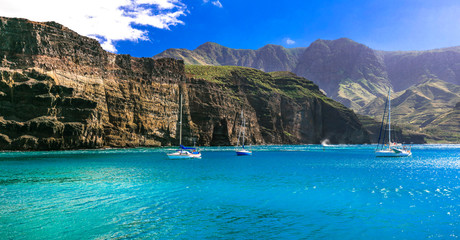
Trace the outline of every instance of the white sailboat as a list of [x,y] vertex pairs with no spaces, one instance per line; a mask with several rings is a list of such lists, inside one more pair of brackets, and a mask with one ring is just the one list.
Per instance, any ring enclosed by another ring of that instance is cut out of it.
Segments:
[[[401,144],[400,143],[392,142],[391,139],[391,90],[389,90],[388,97],[388,146],[387,148],[384,139],[382,141],[381,148],[380,145],[380,134],[379,137],[379,142],[376,151],[375,150],[376,157],[407,157],[412,155],[411,151],[411,147],[407,148]],[[384,110],[384,115],[382,121],[382,128],[383,126],[385,116],[385,112]]]
[[[240,126],[237,142],[237,148],[236,152],[237,156],[245,156],[252,155],[252,151],[245,149],[244,140],[245,142],[245,120],[243,112],[243,109],[241,112],[242,124],[241,128]],[[241,148],[238,147],[239,145],[241,134],[242,132],[242,144]]]
[[180,112],[179,127],[180,131],[179,136],[179,147],[176,151],[172,153],[168,153],[167,155],[169,159],[186,159],[201,158],[201,153],[195,148],[190,147],[186,147],[182,145],[182,93],[180,96]]

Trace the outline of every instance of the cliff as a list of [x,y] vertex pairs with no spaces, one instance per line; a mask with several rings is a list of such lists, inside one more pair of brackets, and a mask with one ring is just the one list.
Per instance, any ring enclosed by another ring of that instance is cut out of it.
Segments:
[[116,55],[104,51],[96,40],[82,36],[54,22],[40,23],[20,19],[0,18],[0,46],[1,70],[0,87],[0,148],[24,150],[33,149],[61,149],[115,147],[156,146],[172,144],[176,142],[176,126],[178,110],[177,100],[181,83],[185,82],[184,66],[182,62],[170,59],[155,60],[147,58],[135,58],[125,55]]
[[[333,143],[361,143],[368,142],[368,133],[362,126],[357,117],[351,110],[325,96],[314,83],[289,72],[277,72],[267,73],[250,68],[227,66],[186,66],[186,71],[192,84],[190,84],[191,92],[198,93],[190,99],[191,104],[192,120],[197,126],[200,133],[208,133],[201,137],[201,144],[211,144],[220,143],[226,145],[235,143],[240,122],[240,110],[244,110],[247,121],[247,133],[250,143],[263,144],[261,143],[281,144],[320,143],[323,139],[328,139]],[[210,115],[201,114],[207,112],[214,113]]]
[[243,106],[249,119],[250,143],[264,144],[279,143],[317,143],[325,137],[336,143],[362,143],[368,141],[367,133],[362,127],[353,112],[321,94],[316,86],[308,80],[289,74],[270,75],[257,70],[244,68],[230,70],[225,77],[207,78],[215,69],[205,69],[201,75],[185,67],[183,61],[170,59],[137,58],[105,52],[96,40],[82,36],[55,22],[39,23],[26,20],[0,17],[0,149],[15,150],[34,150],[177,145],[178,139],[179,94],[184,94],[184,144],[191,144],[195,140],[201,145],[226,145],[235,144],[238,115]]

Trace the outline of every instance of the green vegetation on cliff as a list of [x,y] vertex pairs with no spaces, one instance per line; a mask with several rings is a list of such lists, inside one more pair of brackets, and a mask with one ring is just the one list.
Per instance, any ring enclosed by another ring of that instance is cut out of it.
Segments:
[[280,71],[267,73],[253,68],[232,66],[212,66],[186,65],[185,69],[187,77],[203,79],[210,82],[225,85],[233,85],[232,77],[244,77],[247,81],[247,85],[254,89],[253,94],[266,93],[271,92],[278,93],[291,98],[315,97],[321,99],[335,107],[344,107],[343,105],[327,97],[321,92],[316,84],[304,78],[298,76],[290,72]]
[[[187,65],[185,69],[186,75],[191,78],[192,85],[205,86],[212,89],[207,95],[191,101],[204,102],[208,104],[218,101],[228,103],[223,105],[232,105],[234,109],[222,108],[216,109],[212,107],[200,108],[200,111],[216,111],[226,115],[228,119],[234,119],[238,114],[238,110],[242,108],[255,115],[249,115],[250,123],[256,124],[263,138],[268,139],[272,142],[297,143],[318,143],[322,140],[328,139],[333,143],[351,143],[359,141],[368,142],[368,134],[362,127],[354,113],[343,105],[325,96],[313,82],[289,72],[280,71],[267,73],[253,68],[229,66],[205,66]],[[202,116],[192,116],[192,120],[202,118]],[[193,120],[199,122],[203,120]]]

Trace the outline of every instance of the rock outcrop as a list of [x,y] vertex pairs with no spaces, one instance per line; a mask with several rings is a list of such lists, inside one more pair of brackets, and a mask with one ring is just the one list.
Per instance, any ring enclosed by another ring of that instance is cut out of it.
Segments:
[[[249,142],[262,144],[281,143],[317,143],[326,137],[337,143],[362,143],[368,141],[367,133],[361,126],[354,113],[329,99],[311,93],[309,98],[297,98],[284,94],[282,77],[265,76],[254,81],[253,75],[263,74],[256,70],[238,70],[234,72],[228,83],[224,85],[194,76],[188,76],[183,61],[172,59],[134,58],[127,55],[117,55],[104,51],[96,40],[81,36],[66,27],[53,22],[41,23],[20,19],[0,17],[0,150],[36,150],[177,145],[178,138],[179,94],[184,94],[184,144],[190,144],[195,141],[202,145],[230,145],[236,142],[235,122],[243,105],[250,120],[251,133]],[[259,96],[251,89],[267,85],[271,85]],[[308,80],[297,79],[297,83],[310,84]]]

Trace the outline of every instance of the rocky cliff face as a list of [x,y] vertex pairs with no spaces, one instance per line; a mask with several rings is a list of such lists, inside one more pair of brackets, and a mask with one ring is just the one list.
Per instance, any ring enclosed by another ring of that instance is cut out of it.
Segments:
[[[201,138],[201,144],[222,144],[226,145],[236,143],[238,129],[241,124],[240,111],[243,110],[247,120],[247,127],[248,143],[263,144],[261,143],[282,144],[319,143],[323,140],[328,139],[333,143],[358,143],[367,142],[369,137],[354,113],[341,104],[334,101],[322,94],[317,86],[310,81],[288,72],[275,72],[268,74],[251,68],[203,66],[186,66],[186,72],[191,78],[191,92],[203,94],[190,98],[192,115],[191,120],[198,125],[199,132],[208,134]],[[213,112],[209,115],[198,114],[205,112]],[[203,93],[202,89],[206,89]]]
[[184,67],[182,62],[170,59],[156,60],[111,54],[104,51],[96,40],[84,37],[56,23],[38,23],[20,19],[0,18],[0,56],[1,60],[0,97],[0,145],[2,149],[58,149],[111,147],[148,146],[168,145],[176,141],[175,133],[178,108],[178,96],[181,82],[185,82]]
[[[236,143],[236,132],[240,110],[243,105],[249,119],[250,143],[316,143],[327,136],[334,142],[360,143],[368,141],[366,133],[352,112],[332,101],[310,94],[310,98],[296,99],[280,93],[282,87],[275,87],[275,80],[269,75],[253,78],[263,72],[255,70],[234,71],[228,81],[224,79],[211,81],[195,76],[185,69],[184,62],[172,59],[134,58],[127,55],[118,55],[105,52],[95,40],[84,37],[54,22],[42,23],[33,22],[23,19],[0,18],[0,149],[21,150],[153,146],[177,145],[178,138],[179,94],[184,94],[184,144],[191,144],[195,140],[202,145],[227,145]],[[260,96],[251,90],[268,86]],[[231,84],[219,84],[224,80]]]

